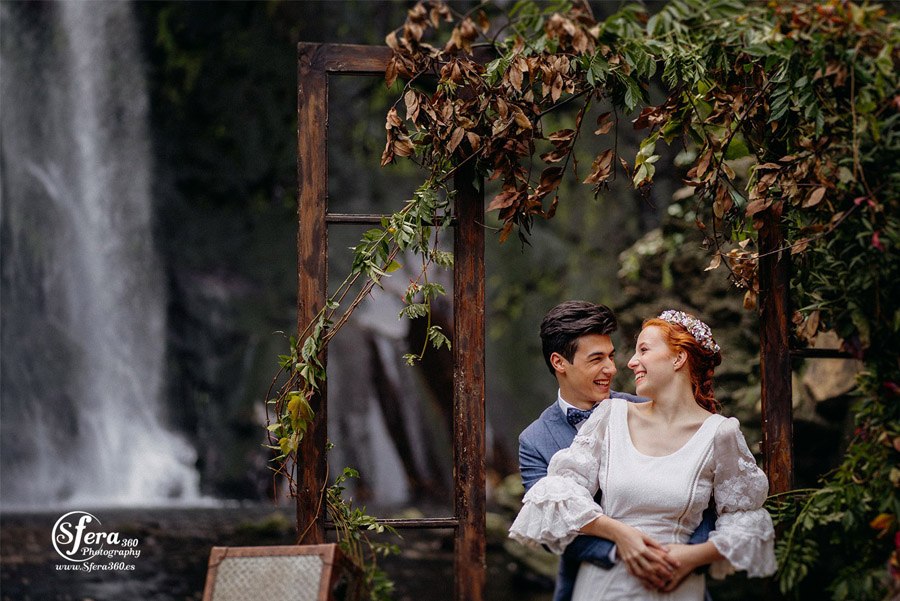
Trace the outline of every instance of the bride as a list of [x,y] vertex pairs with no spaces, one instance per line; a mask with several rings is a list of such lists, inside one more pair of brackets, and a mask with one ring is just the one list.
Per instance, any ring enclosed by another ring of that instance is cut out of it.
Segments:
[[[512,538],[527,544],[543,544],[558,554],[580,533],[614,540],[619,560],[609,571],[585,562],[580,567],[572,601],[635,599],[699,601],[704,598],[705,578],[694,569],[708,564],[711,577],[720,578],[740,569],[752,577],[768,576],[775,572],[773,525],[770,516],[762,506],[769,490],[766,476],[757,466],[735,419],[718,415],[712,388],[713,369],[721,362],[720,350],[706,324],[682,311],[665,311],[657,318],[645,320],[628,367],[634,371],[637,395],[651,399],[648,403],[630,403],[622,399],[607,399],[595,410],[569,448],[554,454],[545,477],[533,486],[525,496],[522,509],[509,531]],[[705,544],[685,545],[699,522],[712,497],[718,511],[717,525]],[[659,590],[650,590],[634,575],[661,561],[670,564],[669,578]],[[598,506],[593,497],[601,489],[603,499]]]

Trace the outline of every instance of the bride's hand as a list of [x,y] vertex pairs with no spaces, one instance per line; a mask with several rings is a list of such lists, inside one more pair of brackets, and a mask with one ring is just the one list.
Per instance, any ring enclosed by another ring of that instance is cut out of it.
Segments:
[[680,563],[675,570],[670,579],[660,590],[664,592],[670,592],[677,588],[680,584],[692,571],[701,566],[706,565],[723,557],[712,543],[708,541],[700,544],[673,544],[667,545],[669,555]]
[[676,571],[680,566],[680,562],[669,554],[665,547],[649,536],[632,527],[620,523],[620,527],[614,540],[617,546],[617,555],[624,562],[629,573],[641,580],[648,589],[661,590],[671,581]]
[[684,579],[699,565],[696,561],[691,552],[691,545],[679,544],[672,544],[667,546],[670,556],[676,559],[680,562],[680,566],[676,568],[670,578],[660,589],[663,592],[670,592],[677,588]]

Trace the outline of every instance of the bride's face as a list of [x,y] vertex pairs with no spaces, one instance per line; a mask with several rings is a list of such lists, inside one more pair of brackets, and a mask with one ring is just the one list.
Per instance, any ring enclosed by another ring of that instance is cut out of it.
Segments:
[[653,393],[670,382],[674,376],[676,356],[665,341],[662,331],[657,326],[647,326],[638,337],[634,354],[628,362],[628,366],[635,374],[636,391],[638,395],[653,398]]

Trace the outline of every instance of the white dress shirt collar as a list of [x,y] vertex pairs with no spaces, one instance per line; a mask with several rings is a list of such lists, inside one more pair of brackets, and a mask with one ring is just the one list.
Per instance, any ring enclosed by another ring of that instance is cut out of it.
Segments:
[[[557,403],[564,416],[567,416],[568,408],[580,409],[567,402],[561,395],[561,391],[558,389],[557,399]],[[576,427],[576,429],[580,429],[580,426],[585,422],[580,422]]]

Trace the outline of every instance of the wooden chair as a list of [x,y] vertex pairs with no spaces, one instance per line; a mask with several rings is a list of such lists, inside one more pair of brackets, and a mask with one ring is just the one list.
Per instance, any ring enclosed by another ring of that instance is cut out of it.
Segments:
[[204,590],[203,601],[256,601],[261,598],[270,601],[359,601],[365,598],[365,586],[361,571],[343,555],[335,543],[318,545],[248,547],[212,547]]

